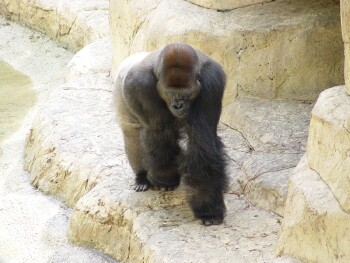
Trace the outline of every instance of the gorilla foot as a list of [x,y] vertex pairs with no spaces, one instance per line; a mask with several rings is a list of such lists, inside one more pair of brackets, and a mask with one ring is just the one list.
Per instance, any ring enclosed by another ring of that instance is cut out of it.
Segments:
[[[193,212],[195,217],[201,221],[203,225],[207,226],[214,225],[218,225],[223,223],[224,218],[226,210],[222,194],[216,195],[212,194],[208,191],[196,191],[196,195],[191,195],[191,192],[188,197],[189,204]],[[210,200],[207,196],[211,196]]]
[[207,219],[200,219],[202,220],[202,224],[206,226],[214,225],[218,225],[222,223],[223,223],[223,218],[209,218],[211,219],[205,218]]
[[155,190],[166,191],[164,192],[168,191],[171,191],[175,190],[177,186],[155,186],[155,188],[154,186]]
[[142,192],[147,191],[150,187],[150,185],[148,184],[137,184],[134,186],[134,190],[137,192]]
[[150,188],[151,184],[148,180],[147,177],[147,171],[143,170],[139,172],[136,175],[134,189],[137,192],[142,192],[146,191]]
[[152,173],[148,173],[148,174],[147,178],[150,183],[151,184],[153,189],[163,191],[172,191],[176,189],[179,186],[180,182],[180,176],[178,173],[172,174],[170,175],[172,176],[163,176],[165,177],[157,176],[158,177],[152,176]]

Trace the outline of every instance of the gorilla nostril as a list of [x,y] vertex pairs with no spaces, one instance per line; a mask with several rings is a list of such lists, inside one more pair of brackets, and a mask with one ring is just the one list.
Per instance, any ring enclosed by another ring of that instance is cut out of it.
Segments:
[[173,106],[174,109],[177,110],[181,110],[184,106],[184,102],[182,101],[175,103]]

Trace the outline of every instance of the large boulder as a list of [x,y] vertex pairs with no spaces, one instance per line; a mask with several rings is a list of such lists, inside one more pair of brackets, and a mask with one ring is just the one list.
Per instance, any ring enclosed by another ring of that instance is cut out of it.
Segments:
[[350,98],[344,86],[338,86],[322,92],[312,112],[307,150],[309,159],[309,166],[316,171],[330,188],[339,202],[341,206],[345,211],[350,212],[350,160],[349,156],[350,152]]
[[279,239],[277,245],[277,254],[282,255],[288,255],[298,259],[303,262],[318,263],[327,263],[331,262],[346,263],[350,261],[350,238],[349,234],[350,228],[350,214],[344,211],[335,197],[329,186],[325,183],[317,172],[308,167],[308,161],[306,155],[295,170],[289,181],[288,194],[285,209],[284,218]]
[[[125,154],[118,154],[118,150],[123,152],[123,145],[115,138],[121,138],[121,134],[115,123],[115,113],[112,98],[112,92],[113,86],[110,80],[109,75],[111,65],[110,54],[110,41],[107,39],[91,43],[75,56],[68,66],[69,72],[63,85],[55,89],[37,114],[31,130],[27,138],[25,152],[25,169],[30,172],[30,182],[45,193],[57,196],[71,207],[85,194],[95,187],[102,178],[119,173],[117,164]],[[98,52],[96,59],[90,59]],[[85,54],[84,59],[80,58]]]

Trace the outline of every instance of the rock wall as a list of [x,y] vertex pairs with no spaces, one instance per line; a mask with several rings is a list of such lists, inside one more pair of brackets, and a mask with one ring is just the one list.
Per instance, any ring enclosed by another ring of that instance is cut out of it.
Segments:
[[108,0],[74,0],[76,1],[64,0],[59,1],[51,0],[37,0],[33,1],[23,0],[2,0],[0,6],[0,13],[6,17],[23,23],[37,30],[45,33],[61,42],[64,45],[73,50],[78,50],[90,43],[106,36],[109,34],[108,19]]
[[340,86],[324,91],[320,96],[312,112],[309,134],[308,146],[307,150],[309,158],[309,167],[317,172],[325,182],[331,189],[343,210],[350,213],[350,160],[349,156],[350,152],[350,98],[346,92],[344,86]]
[[345,56],[345,80],[347,89],[349,94],[350,94],[350,1],[348,0],[342,0],[341,3],[341,13],[342,33],[344,42]]

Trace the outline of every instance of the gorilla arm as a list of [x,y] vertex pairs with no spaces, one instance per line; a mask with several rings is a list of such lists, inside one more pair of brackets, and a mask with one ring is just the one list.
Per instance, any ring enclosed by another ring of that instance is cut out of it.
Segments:
[[174,118],[169,111],[166,104],[159,95],[156,87],[157,83],[157,79],[154,74],[152,65],[148,65],[143,63],[143,65],[133,68],[126,77],[124,87],[124,96],[127,104],[130,110],[140,121],[143,127],[140,133],[140,140],[143,152],[143,167],[147,174],[147,178],[144,174],[136,178],[136,187],[143,191],[144,185],[151,185],[164,190],[171,190],[178,186],[180,179],[177,169],[176,157],[180,152],[180,148],[178,144],[179,133],[175,123]]
[[196,217],[202,220],[205,225],[219,224],[223,221],[225,210],[225,206],[223,198],[223,193],[227,185],[227,179],[225,171],[226,162],[226,158],[221,140],[217,135],[217,126],[219,121],[222,105],[222,100],[225,84],[225,75],[219,64],[211,60],[208,60],[202,65],[199,77],[199,81],[201,85],[201,91],[199,95],[192,105],[187,129],[189,140],[188,150],[182,171],[185,183],[192,188],[188,197],[188,201]]

